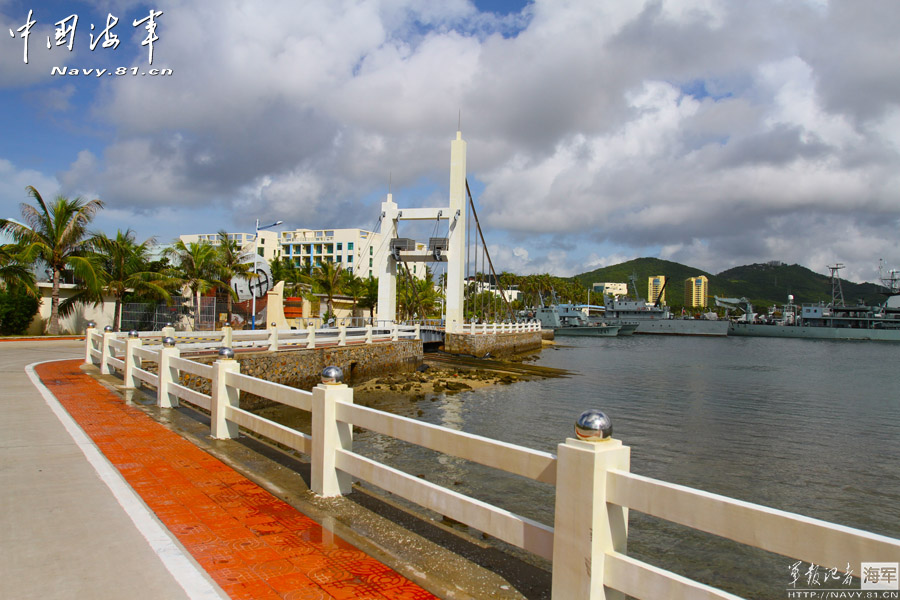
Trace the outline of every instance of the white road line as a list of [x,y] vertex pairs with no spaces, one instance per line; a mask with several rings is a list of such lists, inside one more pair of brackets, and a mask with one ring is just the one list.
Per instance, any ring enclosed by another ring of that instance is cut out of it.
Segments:
[[25,368],[27,374],[46,402],[89,462],[169,572],[192,600],[222,600],[228,598],[184,552],[182,548],[148,508],[121,475],[62,406],[52,393],[40,380],[33,367],[58,360],[34,362]]

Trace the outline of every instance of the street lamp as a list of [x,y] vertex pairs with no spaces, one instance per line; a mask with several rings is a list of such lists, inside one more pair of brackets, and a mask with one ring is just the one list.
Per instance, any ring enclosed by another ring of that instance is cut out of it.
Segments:
[[[259,231],[281,225],[283,221],[279,220],[272,224],[260,227],[259,223],[259,219],[256,219],[256,231],[254,241],[254,257],[253,269],[256,274],[256,262],[258,258],[258,245]],[[253,290],[252,281],[249,286],[251,291],[252,301],[251,316],[252,322],[251,326],[252,330],[255,330],[256,307],[256,291]]]

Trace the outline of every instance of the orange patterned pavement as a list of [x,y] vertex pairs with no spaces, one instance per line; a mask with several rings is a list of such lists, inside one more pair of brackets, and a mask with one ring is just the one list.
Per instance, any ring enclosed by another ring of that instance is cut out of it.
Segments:
[[34,369],[48,388],[160,520],[216,582],[233,600],[404,599],[416,600],[436,597],[373,559],[175,433],[157,423],[139,409],[125,404],[121,398],[78,369],[83,361],[73,360],[40,364]]

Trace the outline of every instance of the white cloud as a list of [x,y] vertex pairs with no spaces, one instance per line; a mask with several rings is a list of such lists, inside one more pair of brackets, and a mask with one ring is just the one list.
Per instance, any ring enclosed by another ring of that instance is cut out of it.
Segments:
[[[660,248],[663,256],[715,272],[736,264],[772,259],[790,262],[842,260],[862,277],[880,252],[900,264],[891,224],[900,219],[900,84],[894,74],[900,53],[891,19],[900,7],[850,3],[695,0],[628,2],[585,0],[537,0],[522,14],[502,18],[477,12],[471,2],[422,3],[392,0],[256,4],[243,0],[214,3],[164,3],[154,66],[173,68],[172,77],[102,80],[92,118],[113,130],[103,150],[79,154],[59,177],[64,189],[92,190],[122,211],[215,209],[216,219],[253,220],[252,214],[275,214],[296,226],[369,226],[378,213],[377,202],[390,176],[398,198],[431,185],[431,197],[446,195],[448,149],[460,112],[468,149],[469,180],[484,185],[478,201],[481,220],[499,235],[498,262],[513,271],[570,274]],[[47,98],[59,109],[76,107],[81,89],[56,88]],[[20,74],[0,84],[28,86],[34,81]],[[825,234],[836,226],[842,232],[832,240]]]

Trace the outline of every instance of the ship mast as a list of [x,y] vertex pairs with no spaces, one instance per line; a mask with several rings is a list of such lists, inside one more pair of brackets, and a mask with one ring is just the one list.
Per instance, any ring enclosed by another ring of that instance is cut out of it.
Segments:
[[[840,279],[838,273],[839,270],[844,268],[844,263],[836,263],[835,265],[827,267],[831,270],[832,296],[831,307],[840,306],[845,306],[843,294]],[[836,303],[839,298],[840,304]]]
[[893,269],[888,270],[886,276],[884,273],[884,262],[882,258],[879,262],[879,277],[882,285],[885,289],[884,293],[889,297],[891,296],[900,295],[900,271]]

